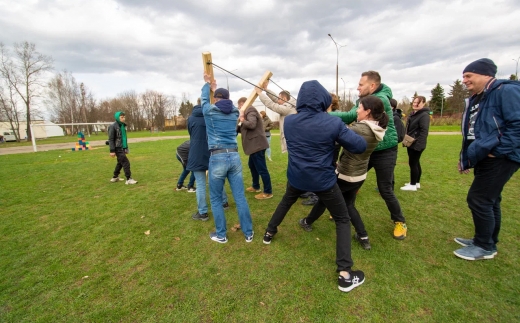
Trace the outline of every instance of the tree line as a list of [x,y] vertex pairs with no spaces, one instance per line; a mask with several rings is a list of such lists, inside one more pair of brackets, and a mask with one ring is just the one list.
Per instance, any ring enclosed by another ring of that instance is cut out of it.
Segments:
[[[113,121],[115,112],[120,111],[125,111],[128,129],[137,131],[147,129],[156,129],[164,131],[167,119],[173,121],[169,123],[176,129],[177,121],[175,117],[179,114],[186,118],[190,115],[194,105],[187,99],[187,94],[183,93],[180,100],[175,96],[152,90],[148,90],[143,93],[129,91],[119,94],[115,97],[101,100],[95,98],[91,90],[82,82],[78,82],[70,72],[64,71],[56,73],[49,79],[48,74],[54,72],[53,61],[52,57],[38,52],[35,44],[27,42],[15,43],[12,50],[0,42],[0,121],[8,122],[18,141],[19,122],[25,121],[28,126],[34,118],[42,119],[46,112],[34,103],[38,102],[43,103],[53,122],[60,124],[67,123],[92,123]],[[98,131],[97,127],[76,125],[69,128],[71,135],[81,130]],[[31,129],[27,126],[27,141],[32,139]]]

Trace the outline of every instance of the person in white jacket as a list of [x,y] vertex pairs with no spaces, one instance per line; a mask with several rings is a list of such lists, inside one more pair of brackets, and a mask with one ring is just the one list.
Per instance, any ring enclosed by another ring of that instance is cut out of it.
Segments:
[[[284,132],[284,120],[287,115],[293,114],[297,114],[296,107],[296,100],[289,95],[291,94],[287,91],[280,92],[278,96],[273,92],[267,88],[269,81],[265,81],[264,83],[255,88],[256,93],[258,94],[261,101],[267,108],[279,114],[280,116],[279,122],[280,132],[280,137],[281,149],[282,153],[287,152],[287,147]],[[265,90],[266,94],[263,93],[262,89]]]

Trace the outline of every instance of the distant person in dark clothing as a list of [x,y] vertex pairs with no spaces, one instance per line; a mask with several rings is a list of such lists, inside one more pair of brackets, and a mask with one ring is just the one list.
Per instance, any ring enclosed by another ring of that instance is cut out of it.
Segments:
[[183,170],[178,180],[176,189],[177,191],[186,190],[191,193],[196,192],[194,185],[195,181],[195,177],[192,171],[187,189],[184,185],[184,181],[187,175],[191,172],[185,168],[188,162],[190,147],[190,140],[187,140],[177,147],[176,156],[177,160],[182,164]]
[[406,132],[402,119],[402,110],[397,108],[398,103],[397,100],[393,99],[390,99],[390,104],[392,108],[394,123],[396,129],[397,135],[398,143],[402,143],[404,136]]
[[407,149],[409,159],[410,173],[410,182],[406,184],[400,189],[406,191],[415,191],[420,188],[420,181],[422,173],[422,169],[420,163],[420,158],[426,147],[429,130],[430,121],[429,108],[425,107],[426,99],[424,96],[418,96],[414,98],[412,107],[414,111],[407,117],[406,134],[416,139]]
[[262,117],[264,128],[266,138],[268,142],[269,146],[266,150],[266,156],[269,161],[272,161],[271,154],[270,141],[271,143],[271,134],[270,130],[273,128],[273,124],[271,120],[264,111],[260,111],[260,113]]
[[125,113],[121,111],[114,114],[116,122],[109,126],[108,131],[110,155],[112,157],[117,157],[117,163],[113,174],[113,178],[109,182],[116,182],[120,181],[119,175],[122,168],[126,176],[126,180],[125,184],[132,185],[138,183],[131,176],[130,163],[126,155],[129,153],[127,138],[125,119]]

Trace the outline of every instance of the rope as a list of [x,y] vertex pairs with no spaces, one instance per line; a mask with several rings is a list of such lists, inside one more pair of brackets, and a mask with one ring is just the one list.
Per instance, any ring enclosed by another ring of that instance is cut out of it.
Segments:
[[[237,75],[217,65],[212,62],[207,62],[208,66],[210,64],[227,73],[234,76],[239,79],[253,86],[262,90],[262,91],[266,91],[264,89],[256,85]],[[278,96],[271,94],[272,95],[281,100],[289,104],[294,107],[295,107],[295,105],[284,99]],[[274,83],[271,79],[270,81]],[[275,85],[276,85],[279,87],[276,83]]]

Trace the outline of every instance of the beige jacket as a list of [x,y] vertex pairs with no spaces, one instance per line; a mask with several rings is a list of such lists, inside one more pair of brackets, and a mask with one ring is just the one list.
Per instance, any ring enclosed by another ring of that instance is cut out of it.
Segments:
[[284,120],[287,115],[293,114],[297,114],[296,107],[296,100],[292,98],[288,101],[281,105],[277,103],[278,99],[276,94],[270,90],[266,90],[267,94],[261,93],[259,97],[262,103],[269,109],[279,114],[280,116],[279,124],[280,126],[280,140],[282,153],[285,153],[287,150],[286,142],[284,132]]

